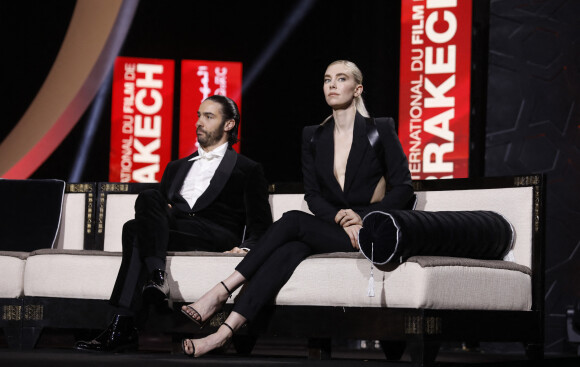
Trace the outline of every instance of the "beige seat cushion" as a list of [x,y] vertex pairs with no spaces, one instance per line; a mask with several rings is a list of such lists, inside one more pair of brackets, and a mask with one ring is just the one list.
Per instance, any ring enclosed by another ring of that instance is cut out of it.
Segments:
[[[370,263],[359,253],[335,253],[312,256],[301,263],[291,278],[276,297],[276,304],[285,305],[341,306],[350,307],[381,307],[450,309],[529,310],[531,306],[531,283],[529,269],[516,264],[498,261],[483,261],[428,258],[413,258],[402,264],[374,270],[374,283],[375,297],[367,297],[370,269]],[[24,284],[24,295],[35,296],[94,299],[109,299],[121,261],[120,254],[97,251],[68,251],[40,250],[30,254]],[[170,253],[168,257],[168,269],[172,299],[176,301],[193,302],[235,269],[243,256],[217,253],[187,252],[177,255]],[[227,302],[233,302],[234,297]]]
[[481,260],[450,258],[422,257],[415,257],[400,265],[395,270],[384,272],[385,277],[381,297],[387,307],[402,307],[436,309],[488,310],[531,310],[531,273],[529,268],[510,262],[495,260]]
[[24,280],[24,295],[38,297],[53,297],[87,299],[109,299],[121,264],[121,254],[101,251],[73,250],[39,250],[31,253],[28,258]]
[[0,251],[0,298],[16,298],[22,296],[23,292],[23,283],[26,261],[28,254],[23,252]]

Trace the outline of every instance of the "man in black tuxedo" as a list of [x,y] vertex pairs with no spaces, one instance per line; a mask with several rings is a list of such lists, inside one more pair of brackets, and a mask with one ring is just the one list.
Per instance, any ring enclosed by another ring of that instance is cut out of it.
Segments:
[[235,152],[231,147],[236,142],[240,117],[236,103],[227,97],[216,95],[205,99],[198,110],[197,134],[199,150],[188,157],[169,163],[164,171],[159,190],[147,190],[138,195],[135,205],[135,218],[124,224],[122,237],[123,249],[123,259],[110,301],[117,308],[117,312],[108,328],[92,341],[78,341],[74,349],[86,351],[119,351],[136,348],[138,344],[138,335],[134,320],[143,303],[161,303],[170,301],[165,262],[167,251],[189,251],[242,252],[249,251],[272,222],[271,211],[268,201],[267,182],[259,164]]

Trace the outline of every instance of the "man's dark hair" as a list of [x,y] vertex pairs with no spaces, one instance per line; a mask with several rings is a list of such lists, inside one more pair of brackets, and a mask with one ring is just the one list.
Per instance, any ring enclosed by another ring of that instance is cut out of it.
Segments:
[[228,132],[228,142],[230,146],[238,142],[238,132],[240,120],[240,115],[237,104],[231,99],[225,96],[219,95],[213,95],[206,99],[220,104],[221,108],[221,112],[224,118],[222,122],[223,123],[228,120],[233,119],[235,123],[235,127]]

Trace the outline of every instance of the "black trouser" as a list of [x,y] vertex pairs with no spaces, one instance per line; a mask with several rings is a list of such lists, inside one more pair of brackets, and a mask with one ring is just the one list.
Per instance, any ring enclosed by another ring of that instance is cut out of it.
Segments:
[[128,310],[132,313],[136,313],[141,307],[141,289],[148,276],[154,269],[148,269],[144,260],[154,258],[153,263],[160,265],[155,267],[165,270],[165,260],[167,251],[223,251],[231,248],[235,242],[234,234],[228,241],[216,241],[215,228],[208,226],[208,221],[196,216],[191,217],[177,214],[170,209],[162,194],[156,190],[146,190],[139,194],[135,203],[135,218],[125,223],[122,234],[122,245],[123,253],[122,262],[110,300],[112,304]]
[[352,246],[350,239],[343,228],[336,224],[327,222],[312,215],[299,211],[291,211],[284,214],[278,221],[273,224],[256,245],[245,257],[236,268],[248,281],[243,292],[239,295],[233,310],[251,321],[265,304],[273,301],[279,291],[288,280],[302,260],[310,255],[324,253],[357,251]]

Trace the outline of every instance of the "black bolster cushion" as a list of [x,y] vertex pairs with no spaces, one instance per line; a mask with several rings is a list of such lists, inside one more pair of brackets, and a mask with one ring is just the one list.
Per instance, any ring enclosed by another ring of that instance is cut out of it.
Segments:
[[500,214],[490,211],[443,211],[437,212],[398,210],[394,210],[386,212],[371,212],[364,217],[358,240],[362,254],[376,264],[404,261],[412,256],[444,256],[480,259],[503,259],[510,250],[514,240],[514,230],[510,223]]

